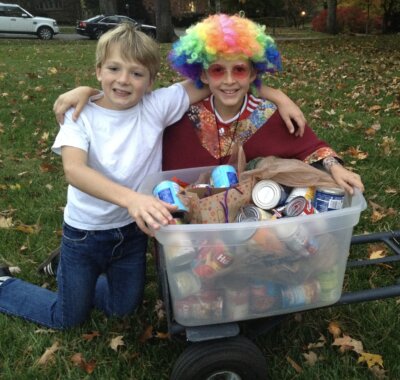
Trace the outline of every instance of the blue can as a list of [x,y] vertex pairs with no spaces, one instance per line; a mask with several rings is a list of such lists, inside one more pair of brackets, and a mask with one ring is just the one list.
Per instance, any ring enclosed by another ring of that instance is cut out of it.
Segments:
[[165,180],[156,185],[153,190],[153,195],[157,198],[165,202],[169,203],[178,207],[178,211],[188,211],[188,209],[182,202],[177,195],[180,191],[180,187],[177,183],[173,181]]
[[237,184],[238,183],[238,179],[236,170],[233,166],[229,165],[220,165],[213,169],[211,176],[211,185],[217,188],[228,188]]
[[343,189],[339,188],[332,188],[318,187],[315,192],[313,204],[314,208],[319,212],[324,212],[334,210],[342,209],[344,200],[345,193]]

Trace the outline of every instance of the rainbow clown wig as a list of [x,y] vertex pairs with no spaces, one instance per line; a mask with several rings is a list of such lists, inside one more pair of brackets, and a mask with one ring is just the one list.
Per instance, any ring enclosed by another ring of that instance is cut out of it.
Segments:
[[281,69],[281,62],[280,55],[272,38],[265,34],[265,26],[259,25],[248,19],[236,15],[216,14],[209,17],[187,29],[186,34],[174,43],[169,57],[172,67],[180,74],[195,81],[200,89],[203,85],[200,79],[202,71],[219,58],[228,59],[249,59],[257,73],[254,85],[259,88],[261,81],[261,76],[267,72],[273,72]]

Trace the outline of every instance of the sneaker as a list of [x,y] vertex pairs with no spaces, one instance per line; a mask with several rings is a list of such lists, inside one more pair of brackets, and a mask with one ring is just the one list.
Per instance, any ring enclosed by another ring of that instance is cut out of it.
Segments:
[[55,277],[57,273],[57,269],[59,261],[60,253],[60,247],[58,247],[50,253],[46,260],[41,263],[38,267],[37,271],[42,274]]

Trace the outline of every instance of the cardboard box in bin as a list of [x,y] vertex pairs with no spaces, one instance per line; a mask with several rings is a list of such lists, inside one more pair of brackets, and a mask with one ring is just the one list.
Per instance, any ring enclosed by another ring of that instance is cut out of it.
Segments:
[[[321,307],[335,303],[340,298],[353,228],[359,221],[360,213],[367,207],[362,192],[356,191],[352,197],[346,195],[344,209],[318,214],[258,222],[236,223],[170,225],[155,232],[162,263],[166,268],[174,318],[177,322],[185,326],[196,326],[251,319],[288,313]],[[201,174],[208,171],[213,167],[203,167],[156,173],[147,177],[138,191],[152,195],[152,189],[160,182],[175,177],[187,183],[194,183]]]

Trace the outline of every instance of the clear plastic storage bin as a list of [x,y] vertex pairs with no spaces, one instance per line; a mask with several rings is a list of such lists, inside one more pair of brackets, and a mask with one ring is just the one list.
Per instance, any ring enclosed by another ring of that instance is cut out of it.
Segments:
[[[154,233],[159,246],[160,261],[162,269],[166,268],[174,320],[185,326],[196,326],[259,318],[326,306],[334,303],[340,298],[353,227],[358,223],[361,211],[366,208],[366,202],[362,194],[357,190],[354,196],[345,198],[344,209],[317,214],[259,222],[237,223],[168,225]],[[188,183],[195,182],[201,173],[209,171],[212,167],[202,167],[156,173],[146,178],[139,191],[148,194],[152,194],[152,190],[159,182],[176,177]]]

